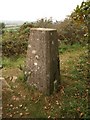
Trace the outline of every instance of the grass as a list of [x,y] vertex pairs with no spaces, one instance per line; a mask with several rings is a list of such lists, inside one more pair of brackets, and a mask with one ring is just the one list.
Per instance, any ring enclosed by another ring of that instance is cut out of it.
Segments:
[[64,43],[62,43],[59,48],[59,53],[64,54],[62,53],[69,52],[73,52],[77,51],[77,48],[80,52],[82,49],[86,49],[86,46],[84,46],[78,43],[76,43],[72,45],[67,45]]
[[[18,66],[19,64],[23,64],[25,59],[24,57],[20,57],[15,59],[9,58],[3,58],[3,64],[4,68],[2,69],[3,75],[13,91],[8,90],[3,87],[3,117],[7,118],[11,117],[12,118],[88,118],[88,98],[87,79],[87,71],[88,67],[87,54],[87,48],[79,45],[75,45],[73,46],[63,46],[67,48],[66,50],[62,50],[62,53],[60,54],[60,58],[61,78],[61,83],[60,92],[56,93],[50,96],[46,96],[35,89],[30,87],[27,83],[23,81],[23,75],[22,71],[19,70]],[[12,81],[10,77],[12,76],[16,76],[19,78],[14,82]]]
[[87,90],[88,92],[87,87],[87,77],[88,69],[88,65],[87,56],[88,58],[87,52],[88,52],[85,47],[80,47],[77,49],[76,50],[77,46],[76,47],[72,52],[72,48],[70,48],[69,52],[68,50],[62,54],[61,61],[61,73],[62,83],[65,87],[64,86],[63,105],[63,109],[61,110],[62,112],[62,116],[65,116],[67,118],[72,118],[72,117],[76,118],[83,117],[87,117],[88,109],[87,110],[88,106],[88,99],[87,94],[88,96]]
[[2,58],[3,64],[2,62],[3,67],[10,68],[8,67],[12,67],[15,68],[20,66],[18,65],[24,64],[24,61],[25,57],[21,56],[17,56],[19,57],[13,57],[9,58],[5,57]]

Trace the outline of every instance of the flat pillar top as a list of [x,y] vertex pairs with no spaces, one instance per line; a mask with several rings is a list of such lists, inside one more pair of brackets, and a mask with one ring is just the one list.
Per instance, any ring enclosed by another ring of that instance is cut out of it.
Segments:
[[43,31],[56,31],[56,29],[46,28],[31,28],[30,30]]

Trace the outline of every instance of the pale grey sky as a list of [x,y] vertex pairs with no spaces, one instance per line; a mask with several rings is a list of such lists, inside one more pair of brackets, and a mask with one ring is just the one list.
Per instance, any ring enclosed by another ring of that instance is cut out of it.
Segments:
[[83,0],[0,0],[0,20],[15,20],[19,21],[17,20],[28,21],[36,21],[38,19],[45,18],[45,17],[49,18],[52,17],[54,21],[55,20],[62,20],[73,11],[78,4],[80,5]]

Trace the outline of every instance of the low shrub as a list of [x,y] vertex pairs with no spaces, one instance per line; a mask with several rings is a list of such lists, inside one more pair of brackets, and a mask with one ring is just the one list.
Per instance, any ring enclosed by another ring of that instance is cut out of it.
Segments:
[[11,40],[7,41],[2,41],[2,52],[3,56],[7,56],[8,57],[12,56],[25,55],[26,54],[27,46],[27,41],[15,40],[17,41]]
[[25,55],[26,53],[28,41],[29,36],[30,32],[30,27],[31,29],[32,25],[28,23],[24,23],[19,29],[11,30],[5,30],[5,32],[2,37],[2,44],[1,42],[2,46],[2,50],[3,56],[9,57],[14,56]]

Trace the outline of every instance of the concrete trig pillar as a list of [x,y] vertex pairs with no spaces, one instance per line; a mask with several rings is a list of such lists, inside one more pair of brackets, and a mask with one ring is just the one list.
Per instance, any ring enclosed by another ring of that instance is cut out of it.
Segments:
[[55,29],[43,28],[31,28],[30,31],[30,35],[28,43],[27,57],[26,62],[26,70],[28,74],[27,81],[31,86],[35,86],[36,88],[44,93],[49,95],[55,91],[57,91],[60,84],[60,75],[59,62],[58,45],[57,31]]

